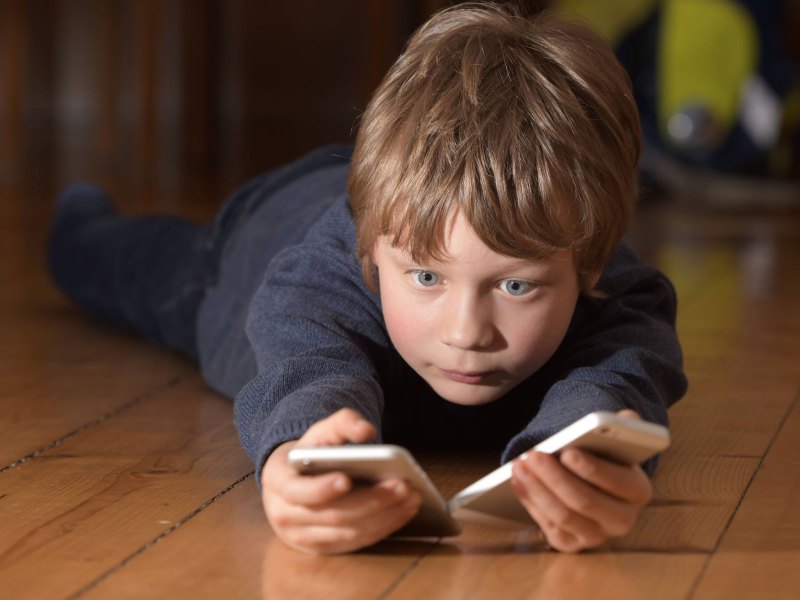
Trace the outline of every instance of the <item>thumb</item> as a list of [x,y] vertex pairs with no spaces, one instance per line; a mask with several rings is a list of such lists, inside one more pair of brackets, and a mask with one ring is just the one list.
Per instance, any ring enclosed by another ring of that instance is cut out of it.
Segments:
[[630,409],[624,409],[617,412],[618,416],[619,416],[636,420],[642,420],[641,416],[636,412]]
[[297,446],[317,446],[340,445],[350,442],[361,443],[369,441],[375,437],[376,433],[375,427],[354,410],[346,408],[338,411],[329,417],[312,425],[298,441]]

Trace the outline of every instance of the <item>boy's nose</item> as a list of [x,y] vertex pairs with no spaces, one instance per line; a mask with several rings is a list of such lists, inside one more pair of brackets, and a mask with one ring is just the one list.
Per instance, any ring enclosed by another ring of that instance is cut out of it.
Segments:
[[444,344],[462,349],[469,349],[488,348],[494,342],[494,326],[489,308],[478,301],[467,298],[455,298],[453,302],[447,303],[441,316],[440,339]]

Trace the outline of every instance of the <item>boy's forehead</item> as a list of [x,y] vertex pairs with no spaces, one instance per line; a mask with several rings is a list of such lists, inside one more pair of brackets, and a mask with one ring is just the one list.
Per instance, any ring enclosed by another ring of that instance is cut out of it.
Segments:
[[491,261],[497,269],[507,270],[535,266],[539,268],[575,262],[573,245],[554,245],[522,231],[523,225],[504,220],[512,230],[504,232],[497,231],[500,223],[489,214],[481,214],[474,225],[470,213],[454,201],[432,221],[427,219],[419,220],[419,215],[405,214],[407,218],[394,220],[375,241],[390,250],[394,260],[408,264],[442,265],[458,263],[463,264]]
[[488,258],[498,265],[509,268],[521,268],[533,266],[545,266],[572,262],[573,252],[567,248],[554,248],[546,253],[533,255],[513,256],[495,252],[478,239],[479,247],[472,246],[466,253],[464,248],[453,248],[447,243],[442,244],[441,253],[421,252],[415,256],[413,250],[405,243],[395,243],[392,235],[384,235],[379,238],[378,242],[397,262],[414,263],[423,262],[430,265],[440,265],[455,263],[474,262]]

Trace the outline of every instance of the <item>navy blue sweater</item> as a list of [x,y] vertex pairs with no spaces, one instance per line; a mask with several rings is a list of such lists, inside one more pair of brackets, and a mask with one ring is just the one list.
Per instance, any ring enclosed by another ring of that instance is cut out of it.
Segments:
[[211,386],[235,398],[235,419],[243,446],[259,470],[275,446],[299,437],[313,424],[345,406],[356,409],[379,428],[382,441],[419,449],[482,449],[498,451],[504,463],[590,411],[633,408],[647,420],[667,424],[667,407],[684,395],[687,385],[675,328],[676,298],[670,282],[658,271],[645,265],[624,245],[616,249],[598,285],[606,299],[580,298],[567,335],[553,357],[536,373],[499,400],[482,406],[459,406],[441,399],[403,360],[391,344],[382,316],[379,297],[366,287],[356,255],[355,233],[346,190],[347,164],[326,149],[289,166],[291,177],[271,176],[251,184],[242,192],[253,209],[226,245],[219,281],[203,302],[197,324],[201,367]]

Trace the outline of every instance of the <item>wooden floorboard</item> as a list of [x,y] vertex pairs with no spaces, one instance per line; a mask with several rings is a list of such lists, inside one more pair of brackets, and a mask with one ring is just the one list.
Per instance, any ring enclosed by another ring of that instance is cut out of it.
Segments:
[[[572,556],[548,552],[536,532],[505,532],[469,525],[461,536],[440,541],[386,542],[353,555],[322,558],[300,554],[279,543],[265,521],[248,459],[240,448],[232,420],[231,403],[205,387],[192,364],[173,353],[153,348],[128,333],[106,329],[75,310],[49,283],[44,268],[44,248],[52,190],[43,185],[33,191],[0,188],[0,428],[0,598],[528,598],[794,598],[800,585],[795,565],[800,563],[800,280],[800,210],[775,215],[709,212],[678,204],[645,206],[628,239],[649,261],[665,270],[675,283],[680,303],[678,324],[691,386],[686,398],[671,410],[673,441],[655,477],[656,498],[630,535],[593,552]],[[422,455],[419,457],[446,496],[493,468],[495,456]],[[210,206],[188,206],[176,201],[169,206],[194,215],[211,213]]]
[[367,552],[330,558],[313,557],[291,550],[277,539],[266,524],[254,482],[250,477],[186,523],[173,535],[166,536],[156,544],[135,556],[118,571],[96,582],[82,598],[146,598],[156,590],[160,598],[361,598],[380,597],[403,573],[412,568],[419,555],[430,550],[431,544],[397,542],[385,543]]
[[800,391],[793,404],[791,412],[770,448],[718,549],[712,556],[694,597],[698,600],[720,600],[732,598],[759,600],[763,599],[796,598],[800,587],[800,492]]
[[621,553],[574,555],[561,555],[544,552],[515,552],[513,550],[495,554],[450,555],[438,553],[429,557],[414,571],[413,575],[403,580],[387,597],[393,600],[407,598],[478,599],[511,599],[534,598],[561,599],[590,598],[615,600],[668,599],[685,597],[702,566],[705,556],[690,553],[672,554],[627,554]]
[[103,345],[95,345],[98,354],[109,358],[118,370],[138,374],[134,377],[108,377],[108,363],[99,363],[91,358],[56,362],[41,359],[41,369],[33,373],[24,367],[31,358],[7,361],[9,376],[3,376],[3,411],[0,415],[0,429],[5,433],[0,452],[0,469],[30,457],[89,427],[93,427],[130,405],[191,373],[189,365],[161,354],[143,350],[140,343],[128,349],[118,343],[104,352]]
[[[230,417],[230,403],[209,392],[195,375],[148,396],[121,413],[4,473],[3,514],[14,515],[13,521],[4,519],[0,561],[2,589],[13,597],[23,597],[27,592],[36,597],[54,597],[63,592],[75,593],[207,503],[233,482],[250,473],[251,466],[239,447]],[[48,565],[49,577],[41,577],[41,566]]]

